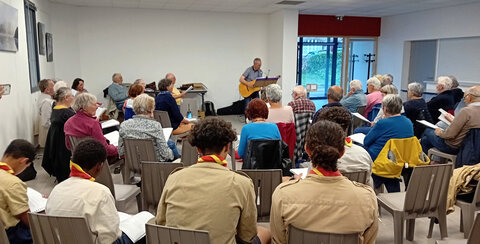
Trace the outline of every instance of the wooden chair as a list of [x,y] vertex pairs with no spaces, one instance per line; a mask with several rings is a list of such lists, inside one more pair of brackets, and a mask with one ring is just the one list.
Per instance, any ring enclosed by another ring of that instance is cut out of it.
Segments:
[[295,168],[295,164],[302,156],[305,150],[304,148],[305,142],[305,136],[310,126],[311,121],[313,117],[313,113],[311,112],[304,112],[302,113],[294,113],[295,122],[296,140],[294,152],[294,155],[292,163],[293,167],[291,168]]
[[83,140],[91,138],[90,139],[93,137],[80,137],[68,136],[69,141],[71,146],[71,151],[73,154],[74,149],[76,146],[77,145]]
[[432,161],[432,156],[434,155],[440,157],[441,159],[445,159],[452,162],[453,164],[454,165],[455,165],[456,159],[456,155],[455,155],[444,153],[435,148],[432,148],[428,150],[428,156]]
[[404,219],[407,223],[406,240],[413,241],[414,237],[415,219],[422,217],[431,217],[429,232],[427,237],[431,238],[433,229],[434,219],[438,219],[442,239],[448,236],[447,230],[446,213],[446,203],[449,180],[452,174],[452,164],[446,164],[442,165],[438,165],[418,166],[414,168],[407,192],[387,193],[382,193],[377,196],[379,206],[383,208],[393,215],[394,221],[394,243],[399,244],[403,243]]
[[51,216],[43,214],[33,213],[28,213],[28,215],[32,237],[35,244],[60,244],[64,243],[73,244],[94,244],[96,238],[93,234],[88,226],[85,217],[69,217]]
[[5,244],[9,243],[8,237],[5,230],[5,226],[4,226],[2,221],[0,221],[0,243],[7,243]]
[[163,129],[164,128],[172,128],[172,127],[169,116],[167,111],[154,110],[154,119],[161,123]]
[[161,226],[148,223],[146,225],[146,239],[147,243],[152,244],[210,244],[209,234],[208,231],[194,230],[181,229],[172,227]]
[[315,232],[302,230],[291,225],[289,225],[288,236],[288,244],[361,244],[360,239],[358,233],[350,234],[338,234]]
[[141,209],[141,201],[140,188],[135,185],[125,184],[114,184],[112,176],[107,161],[104,162],[102,170],[96,178],[96,182],[97,182],[106,186],[109,188],[116,201],[116,206],[118,210],[125,211],[127,208],[127,203],[131,200],[135,198],[137,199],[137,203],[138,209]]
[[269,220],[272,201],[272,196],[273,192],[278,185],[282,182],[282,171],[279,169],[274,169],[270,170],[240,170],[247,174],[253,181],[256,198],[257,210],[257,220],[260,222],[268,222]]
[[142,211],[147,211],[155,215],[160,198],[166,181],[171,172],[175,169],[184,166],[180,163],[172,163],[154,162],[150,162],[142,161],[141,164],[142,172],[141,191],[142,207]]
[[473,222],[474,222],[475,211],[480,210],[480,182],[478,182],[476,186],[476,188],[472,202],[469,202],[457,199],[456,203],[454,204],[461,208],[460,231],[464,233],[464,237],[467,238],[470,230],[472,229]]
[[361,170],[363,171],[351,172],[341,172],[341,174],[349,179],[349,180],[358,182],[363,184],[367,184],[367,180],[369,176],[367,170]]
[[182,162],[184,166],[188,166],[192,165],[196,163],[199,157],[198,155],[197,148],[191,145],[188,141],[189,140],[183,139],[185,140],[182,140],[181,162]]
[[475,221],[472,228],[469,233],[468,239],[466,240],[450,240],[436,241],[436,244],[476,244],[480,243],[480,214],[479,212],[476,216]]
[[124,138],[125,158],[125,164],[123,174],[123,180],[125,184],[130,184],[131,174],[140,174],[141,170],[140,161],[157,161],[154,145],[152,139],[132,139]]

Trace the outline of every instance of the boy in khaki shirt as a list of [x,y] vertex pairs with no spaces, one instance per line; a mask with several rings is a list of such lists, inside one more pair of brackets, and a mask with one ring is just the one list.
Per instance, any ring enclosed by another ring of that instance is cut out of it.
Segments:
[[6,231],[10,243],[17,243],[21,244],[26,243],[32,243],[32,239],[29,227],[28,214],[29,210],[26,184],[19,179],[16,175],[20,174],[23,171],[32,163],[35,157],[35,148],[31,143],[25,140],[18,139],[11,142],[5,151],[1,161],[0,162],[0,219]]
[[246,175],[228,170],[226,158],[230,143],[236,139],[236,135],[229,123],[217,118],[207,118],[194,127],[189,137],[190,142],[202,156],[195,165],[174,171],[167,179],[158,207],[156,219],[156,224],[180,228],[200,230],[204,230],[209,232],[211,244],[260,243],[266,244],[270,242],[270,232],[264,228],[257,228],[256,223],[257,214],[255,200],[255,195],[252,181]]

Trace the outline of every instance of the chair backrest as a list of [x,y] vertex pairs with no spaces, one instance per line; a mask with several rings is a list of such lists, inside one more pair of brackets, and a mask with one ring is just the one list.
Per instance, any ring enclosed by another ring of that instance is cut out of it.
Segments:
[[[351,133],[353,133],[353,129],[354,130],[359,127],[361,127],[364,123],[364,121],[360,119],[355,116],[352,116],[352,123],[351,127],[352,127]],[[366,106],[358,106],[356,112],[362,115],[363,115],[365,110]]]
[[282,171],[279,169],[273,169],[269,170],[241,170],[245,173],[252,179],[256,196],[257,213],[257,217],[258,221],[269,221],[270,212],[272,200],[272,195],[275,189],[282,181]]
[[363,184],[367,184],[367,180],[369,176],[367,170],[361,170],[363,171],[349,172],[341,172],[341,174],[349,179],[349,180],[358,182]]
[[198,107],[197,102],[195,98],[184,98],[180,106],[180,113],[185,117],[187,117],[187,113],[189,108],[192,114],[192,118],[197,118],[198,116]]
[[247,142],[247,149],[244,156],[243,160],[242,169],[282,169],[282,151],[281,145],[282,141],[277,139],[254,139]]
[[281,135],[282,140],[288,145],[289,149],[289,158],[292,160],[296,142],[296,135],[295,124],[293,123],[276,123],[277,126]]
[[182,142],[181,163],[182,162],[184,166],[188,166],[192,165],[196,163],[198,159],[198,155],[197,148],[193,146],[185,139],[183,139]]
[[475,221],[469,235],[469,237],[467,241],[467,244],[476,244],[480,243],[480,214],[479,212],[476,216]]
[[75,147],[83,140],[90,138],[93,138],[89,136],[87,137],[82,137],[68,136],[69,141],[71,146],[71,151],[73,152]]
[[115,199],[115,193],[113,180],[109,167],[108,161],[107,160],[103,163],[103,167],[99,174],[95,179],[96,182],[104,185],[109,188],[109,189]]
[[367,118],[368,120],[373,121],[376,117],[381,108],[382,103],[377,103],[379,104],[375,104],[372,108],[372,110],[368,113]]
[[348,234],[336,234],[316,232],[308,231],[297,228],[289,224],[288,237],[288,242],[286,243],[293,244],[361,244],[360,239],[358,233]]
[[311,112],[305,112],[303,113],[294,113],[295,123],[296,137],[296,141],[293,160],[292,162],[295,162],[299,160],[302,156],[304,151],[305,137],[306,133],[308,130],[310,126],[310,121],[313,117],[313,113]]
[[194,230],[181,229],[177,228],[155,225],[148,223],[146,225],[146,237],[147,243],[152,244],[210,244],[209,234],[208,231]]
[[474,128],[469,130],[469,131],[463,140],[458,154],[457,155],[455,164],[455,168],[461,167],[465,165],[472,165],[477,164],[480,160],[480,150],[478,150],[480,147],[480,128]]
[[420,217],[429,216],[433,213],[440,212],[446,212],[446,206],[448,187],[451,175],[452,175],[452,164],[435,165],[417,166],[413,170],[405,197],[404,209],[406,217],[412,216],[416,218]]
[[0,221],[0,243],[9,243],[8,237],[5,231],[5,226],[4,226],[2,221]]
[[141,188],[142,204],[142,210],[148,211],[155,215],[160,198],[166,181],[171,172],[176,168],[184,166],[180,163],[149,162],[143,161],[141,162],[142,174]]
[[124,138],[125,162],[125,170],[129,171],[133,171],[135,173],[141,173],[140,161],[156,161],[156,153],[154,148],[153,139],[134,139]]
[[154,119],[161,123],[163,129],[164,128],[170,128],[172,127],[170,119],[167,111],[154,110]]
[[96,238],[93,234],[88,226],[85,217],[69,217],[51,216],[43,214],[33,213],[28,214],[32,237],[35,244],[60,244],[64,243],[75,244],[94,244]]

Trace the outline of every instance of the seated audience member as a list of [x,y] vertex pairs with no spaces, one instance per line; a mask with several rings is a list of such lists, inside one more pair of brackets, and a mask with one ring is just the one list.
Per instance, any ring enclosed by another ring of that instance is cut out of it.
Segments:
[[247,118],[251,123],[247,124],[242,127],[238,149],[239,156],[243,158],[246,150],[248,141],[255,139],[282,139],[278,128],[276,124],[266,122],[266,120],[269,116],[269,110],[265,102],[258,98],[256,98],[249,102],[245,113]]
[[281,87],[277,84],[271,84],[265,88],[266,97],[270,105],[269,110],[268,117],[266,122],[273,123],[294,123],[294,117],[292,107],[288,106],[283,106],[281,103],[282,96],[282,92]]
[[[188,139],[192,146],[196,146],[202,157],[198,159],[198,163],[189,167],[175,170],[167,179],[159,203],[155,223],[161,225],[198,230],[209,231],[210,243],[217,244],[253,243],[270,243],[270,234],[267,229],[256,226],[257,213],[255,199],[255,193],[251,179],[243,173],[232,171],[227,168],[226,159],[230,145],[236,138],[236,134],[230,123],[218,118],[210,117],[202,121],[194,127]],[[192,198],[192,195],[203,196]]]
[[58,182],[61,182],[69,177],[70,169],[69,164],[71,153],[66,147],[65,140],[64,126],[67,120],[75,114],[74,110],[71,107],[74,101],[74,96],[69,88],[62,87],[55,93],[54,97],[56,104],[52,111],[51,119],[51,125],[49,129],[42,162],[42,167],[51,175],[55,176]]
[[449,77],[445,76],[441,76],[437,78],[437,83],[436,88],[438,95],[432,98],[427,104],[428,109],[434,123],[436,123],[440,120],[438,118],[441,114],[439,110],[441,108],[446,111],[454,109],[455,103],[455,99],[451,89],[452,85],[452,81]]
[[[402,101],[399,95],[393,94],[388,94],[383,98],[382,107],[384,114],[384,118],[378,121],[364,138],[364,147],[368,152],[374,162],[383,148],[390,139],[396,139],[409,138],[414,136],[413,130],[413,126],[410,120],[404,116],[400,115],[402,107]],[[398,192],[400,187],[398,178],[386,178],[372,174],[375,188],[377,188],[384,184],[389,192]]]
[[89,92],[85,89],[84,88],[84,80],[80,78],[76,78],[73,82],[71,88],[72,89],[72,93],[76,93],[74,95],[85,92]]
[[[341,158],[337,160],[337,165],[338,169],[342,172],[354,172],[362,170],[367,170],[369,176],[371,173],[371,168],[373,162],[368,152],[364,148],[353,143],[351,138],[347,137],[345,139],[345,152]],[[341,126],[347,136],[348,130],[352,122],[352,117],[348,110],[342,107],[332,107],[330,108],[326,108],[321,111],[318,117],[318,120],[325,120],[337,123]]]
[[367,102],[366,107],[364,113],[364,117],[367,117],[369,112],[372,110],[373,106],[377,104],[382,103],[382,99],[383,97],[381,91],[380,93],[381,84],[380,80],[374,77],[373,77],[367,80],[367,89],[369,93],[367,96]]
[[382,87],[386,85],[392,85],[393,83],[393,75],[389,74],[384,74],[386,75],[383,75]]
[[112,75],[112,79],[113,83],[108,87],[108,94],[110,97],[115,103],[118,110],[122,110],[122,107],[126,99],[128,98],[127,93],[127,88],[124,86],[122,86],[123,80],[123,76],[119,73],[115,73]]
[[300,85],[295,87],[292,93],[292,96],[294,100],[288,103],[288,106],[292,107],[293,113],[314,113],[315,111],[315,105],[311,100],[306,97],[307,93],[306,89],[305,87]]
[[39,81],[38,85],[41,92],[38,98],[37,102],[37,106],[39,113],[39,118],[38,123],[39,127],[39,144],[41,148],[45,147],[46,138],[47,136],[48,130],[50,126],[50,118],[52,110],[52,105],[54,101],[51,96],[54,94],[54,84],[53,80],[49,79],[44,79]]
[[145,90],[146,86],[146,84],[144,80],[142,79],[136,79],[133,84],[134,85],[139,85],[143,87],[143,90]]
[[173,84],[171,80],[167,79],[163,79],[159,81],[158,87],[160,92],[155,99],[155,110],[167,111],[169,116],[172,127],[175,130],[171,133],[175,135],[184,133],[190,131],[193,125],[193,124],[186,120],[180,112],[179,106],[177,104],[171,93],[173,88]]
[[184,91],[180,92],[175,86],[176,82],[176,78],[174,74],[172,73],[167,73],[165,77],[165,79],[168,79],[172,80],[172,85],[173,87],[171,93],[173,97],[176,101],[177,105],[180,106],[182,101],[182,98],[186,95],[186,91]]
[[318,120],[318,116],[320,112],[323,108],[332,107],[339,107],[343,106],[340,102],[343,96],[343,90],[341,87],[337,86],[332,86],[328,89],[327,94],[327,99],[328,103],[323,106],[314,114],[312,123],[316,123]]
[[68,88],[68,86],[66,82],[62,80],[58,80],[60,81],[56,81],[53,87],[54,93],[56,93],[59,89],[63,87]]
[[97,177],[102,169],[106,159],[106,151],[102,144],[95,140],[91,139],[87,139],[80,142],[74,150],[71,165],[71,169],[70,178],[55,186],[49,196],[45,210],[47,215],[74,217],[85,217],[88,225],[92,233],[95,237],[96,243],[115,244],[124,244],[133,242],[119,229],[119,217],[115,204],[115,200],[110,191],[106,186],[95,182],[95,177]]
[[351,181],[339,172],[337,166],[337,161],[345,152],[345,132],[338,124],[328,121],[321,120],[311,126],[307,134],[305,147],[307,152],[312,160],[313,169],[304,180],[294,180],[280,184],[275,190],[272,197],[272,204],[270,216],[270,224],[272,235],[272,243],[281,244],[287,244],[287,233],[289,225],[305,230],[318,232],[344,234],[358,233],[365,243],[375,243],[376,236],[378,231],[378,210],[376,197],[372,187]]
[[127,120],[131,118],[135,114],[133,110],[133,99],[144,92],[144,87],[141,87],[143,86],[136,84],[132,84],[134,85],[130,86],[128,93],[129,98],[124,102],[123,106],[124,116],[124,120]]
[[350,83],[350,90],[348,94],[340,100],[340,103],[352,113],[357,112],[358,107],[365,106],[366,106],[367,102],[367,98],[362,89],[362,84],[360,80],[352,80]]
[[20,139],[12,141],[7,147],[0,162],[0,220],[5,228],[7,236],[10,243],[32,243],[32,238],[30,233],[28,215],[29,209],[27,191],[27,185],[16,176],[26,169],[35,159],[35,148],[30,142]]
[[459,83],[456,77],[452,75],[449,75],[451,76],[447,76],[452,80],[452,86],[451,88],[454,99],[455,104],[457,104],[463,99],[464,93],[462,89],[460,88],[459,87]]
[[75,115],[68,119],[64,126],[65,137],[65,141],[67,149],[72,150],[68,136],[71,136],[83,138],[84,137],[92,137],[98,141],[106,148],[108,156],[114,158],[118,156],[117,147],[109,143],[102,133],[102,129],[100,124],[95,115],[97,108],[97,100],[95,96],[89,93],[82,93],[75,97],[75,101],[73,107],[76,113]]
[[468,89],[465,93],[464,100],[468,107],[461,109],[459,114],[454,117],[450,115],[446,115],[446,119],[450,121],[451,125],[445,130],[439,129],[434,130],[429,128],[426,129],[421,140],[422,149],[426,154],[429,149],[434,147],[445,153],[452,154],[457,154],[463,140],[471,128],[480,128],[480,86],[475,86]]
[[161,162],[170,161],[180,157],[179,153],[174,141],[164,137],[162,126],[159,122],[153,119],[153,112],[155,108],[155,99],[146,94],[142,94],[133,99],[133,110],[135,114],[131,120],[125,121],[120,125],[118,147],[119,155],[123,155],[124,151],[123,138],[144,139],[153,139],[154,146],[156,153],[157,160]]
[[413,125],[414,129],[414,135],[420,139],[426,127],[416,121],[418,120],[425,120],[432,123],[432,119],[428,110],[427,105],[425,101],[422,97],[423,93],[423,86],[419,83],[412,83],[408,84],[407,93],[408,101],[404,102],[405,116],[410,119]]

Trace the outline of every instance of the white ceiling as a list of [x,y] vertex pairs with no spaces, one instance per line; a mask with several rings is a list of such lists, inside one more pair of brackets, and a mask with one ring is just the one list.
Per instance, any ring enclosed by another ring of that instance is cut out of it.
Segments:
[[297,9],[303,14],[341,15],[348,16],[362,16],[381,17],[408,13],[431,9],[476,2],[480,2],[480,0],[303,0],[305,2],[296,6],[288,6],[275,4],[280,0],[48,0],[51,2],[61,3],[78,6],[109,7],[134,8],[156,9],[179,10],[205,11],[222,12],[257,13],[271,13],[284,8],[290,8]]

